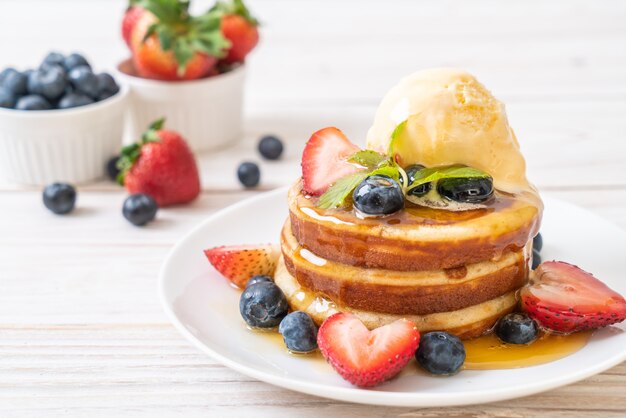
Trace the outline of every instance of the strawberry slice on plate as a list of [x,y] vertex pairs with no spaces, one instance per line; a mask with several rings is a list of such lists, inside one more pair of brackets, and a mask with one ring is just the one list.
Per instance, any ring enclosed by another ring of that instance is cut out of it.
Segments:
[[371,331],[354,315],[349,313],[337,313],[326,319],[318,331],[318,345],[324,357],[343,378],[355,385],[362,387],[371,387],[383,382],[397,375],[414,355],[419,344],[420,334],[413,322],[403,319],[399,320]]
[[238,287],[244,288],[251,277],[255,275],[273,275],[280,253],[279,245],[265,244],[263,245],[246,245],[222,246],[204,250],[206,257],[216,270]]
[[323,194],[333,183],[341,178],[359,171],[359,167],[347,162],[348,157],[360,150],[359,147],[349,141],[342,131],[334,127],[328,127],[317,131],[310,137],[304,149],[302,157],[302,167],[303,187],[306,192],[312,195],[317,196]]
[[585,330],[599,328],[620,322],[626,319],[626,299],[589,273],[573,265],[563,262],[551,261],[542,263],[535,271],[530,283],[521,290],[521,300],[523,309],[543,327],[559,333],[570,333]]

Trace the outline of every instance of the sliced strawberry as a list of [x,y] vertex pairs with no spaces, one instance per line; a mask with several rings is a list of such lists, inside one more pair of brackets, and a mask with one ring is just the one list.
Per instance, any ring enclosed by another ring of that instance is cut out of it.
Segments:
[[280,252],[279,245],[265,244],[267,245],[248,245],[222,246],[204,250],[206,256],[215,269],[237,286],[244,289],[248,281],[253,275],[273,275]]
[[561,333],[570,333],[590,329],[599,328],[623,321],[626,317],[626,300],[592,275],[573,265],[564,262],[553,261],[542,263],[534,272],[534,276],[529,284],[521,290],[521,298],[523,309],[543,327]]
[[355,385],[363,387],[372,387],[397,375],[414,355],[419,344],[420,334],[413,322],[403,319],[399,320],[371,331],[353,314],[345,313],[337,313],[324,321],[318,332],[318,345],[324,357],[343,378]]
[[302,173],[304,190],[311,195],[322,195],[328,188],[328,187],[341,178],[358,171],[358,167],[347,162],[346,159],[359,150],[359,147],[349,141],[342,131],[334,127],[327,127],[316,132],[311,136],[306,145],[302,157]]

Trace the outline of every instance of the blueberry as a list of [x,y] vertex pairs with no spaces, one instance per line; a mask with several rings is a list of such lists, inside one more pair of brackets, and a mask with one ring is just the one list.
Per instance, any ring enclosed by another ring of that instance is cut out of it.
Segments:
[[541,233],[538,233],[533,239],[533,250],[539,252],[542,250],[543,246],[543,241]]
[[76,91],[94,98],[98,96],[98,79],[89,66],[79,66],[72,69],[68,74],[68,79]]
[[109,159],[106,165],[106,171],[109,177],[112,181],[117,182],[117,178],[119,174],[120,170],[117,166],[118,161],[120,156],[118,155],[119,156],[114,156]]
[[7,74],[3,81],[3,87],[15,96],[22,96],[27,94],[28,77],[23,73],[16,71],[12,71]]
[[119,91],[119,87],[112,76],[107,73],[101,73],[96,75],[97,81],[97,98],[99,101],[110,97],[114,95]]
[[32,94],[19,98],[15,106],[15,109],[22,110],[47,110],[52,108],[51,104],[47,100],[41,96]]
[[457,373],[463,364],[466,356],[464,345],[458,337],[445,332],[430,332],[425,334],[421,337],[419,346],[415,355],[418,362],[426,371],[436,375],[449,375]]
[[16,102],[16,98],[13,94],[2,87],[0,87],[0,107],[5,108],[11,108],[15,107]]
[[240,181],[244,186],[249,188],[254,187],[258,185],[260,180],[260,171],[258,165],[252,162],[244,162],[240,164],[237,170],[237,175]]
[[317,340],[317,334],[318,330],[316,325],[310,316],[304,312],[300,311],[296,311],[287,315],[280,323],[278,331],[283,337],[283,339],[289,351],[299,353],[307,353],[318,349]]
[[70,92],[65,94],[59,101],[57,107],[60,109],[64,109],[77,107],[84,106],[95,102],[93,99],[85,94],[79,93]]
[[537,250],[533,249],[532,254],[532,269],[534,270],[540,265],[542,261],[540,253]]
[[517,344],[526,344],[530,343],[536,339],[538,335],[538,327],[534,320],[527,315],[522,313],[510,313],[500,319],[496,325],[495,332],[499,339],[506,343]]
[[41,66],[45,66],[56,65],[63,67],[64,66],[65,56],[62,54],[58,52],[51,52],[46,55],[46,56],[43,61],[42,60]]
[[269,160],[274,160],[279,159],[283,152],[283,144],[281,140],[275,136],[269,135],[261,138],[258,144],[258,149],[261,155],[265,158]]
[[45,206],[51,211],[56,214],[66,214],[72,211],[74,208],[76,200],[76,191],[72,185],[65,183],[54,183],[45,187],[43,194],[43,201]]
[[9,68],[6,68],[0,72],[0,84],[2,84],[3,83],[5,78],[10,74],[14,72],[17,72],[17,70],[11,67],[7,67]]
[[489,176],[488,178],[451,178],[439,180],[437,186],[437,190],[440,195],[450,200],[467,203],[480,203],[485,201],[491,197],[493,193],[493,181]]
[[[429,182],[416,187],[410,190],[408,194],[414,196],[420,197],[426,195],[432,188],[432,184]],[[421,170],[425,168],[424,166],[419,164],[415,164],[410,166],[405,169],[407,175],[409,186],[413,182],[417,173]]]
[[56,72],[58,72],[62,73],[64,78],[67,79],[67,72],[63,66],[55,64],[47,64],[43,63],[37,70],[29,70],[29,74],[36,71],[40,71],[44,73],[48,72],[54,68]]
[[142,226],[153,220],[155,218],[158,208],[156,201],[148,195],[141,193],[133,194],[126,198],[123,204],[123,215],[131,224],[138,226]]
[[404,196],[400,185],[390,177],[381,175],[373,175],[365,178],[355,189],[353,193],[353,203],[355,208],[363,214],[372,215],[384,215],[393,213],[402,209],[404,205]]
[[244,320],[250,327],[261,328],[272,328],[278,326],[283,318],[288,314],[288,303],[286,298],[282,291],[276,284],[268,282],[261,282],[246,287],[241,296],[239,306],[241,315]]
[[64,58],[63,65],[68,72],[77,67],[81,66],[85,66],[91,68],[91,67],[87,60],[81,55],[77,53],[73,53],[68,56]]
[[246,287],[250,286],[256,283],[265,282],[273,282],[272,278],[270,276],[264,275],[255,275],[247,282]]
[[39,70],[32,72],[28,78],[28,91],[32,94],[38,94],[51,101],[58,99],[65,91],[67,84],[65,71],[57,66],[52,66],[44,70]]

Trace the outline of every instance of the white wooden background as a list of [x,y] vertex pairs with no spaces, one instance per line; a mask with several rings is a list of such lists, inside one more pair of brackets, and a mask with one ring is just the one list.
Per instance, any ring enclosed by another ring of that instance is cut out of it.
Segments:
[[[529,175],[542,191],[590,209],[626,228],[626,1],[501,1],[247,0],[263,22],[261,45],[249,61],[246,109],[246,134],[243,143],[216,155],[200,155],[204,187],[201,198],[190,206],[160,211],[158,220],[145,229],[133,228],[119,214],[125,192],[105,181],[79,188],[78,209],[69,217],[55,217],[42,207],[39,189],[19,187],[0,181],[0,417],[101,416],[323,417],[427,416],[432,417],[624,417],[626,413],[626,364],[580,383],[529,398],[472,407],[422,410],[352,405],[295,393],[258,382],[221,366],[192,347],[168,323],[157,300],[156,277],[164,257],[179,237],[216,210],[258,192],[241,190],[233,174],[239,160],[258,159],[253,146],[261,133],[274,132],[287,140],[287,157],[278,163],[262,163],[264,190],[288,183],[298,174],[299,155],[303,142],[313,130],[331,124],[344,129],[355,142],[362,142],[379,99],[400,77],[415,70],[435,66],[461,66],[475,73],[506,105],[528,161]],[[0,0],[0,65],[34,66],[50,49],[85,51],[97,68],[110,68],[127,53],[118,33],[124,2],[120,0]],[[210,2],[195,0],[198,10]]]

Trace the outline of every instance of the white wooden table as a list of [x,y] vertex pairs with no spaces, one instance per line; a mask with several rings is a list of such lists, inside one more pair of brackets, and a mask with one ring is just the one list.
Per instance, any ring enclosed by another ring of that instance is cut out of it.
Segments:
[[[39,189],[0,183],[0,417],[102,416],[323,417],[427,416],[432,417],[626,417],[626,363],[577,384],[528,398],[471,407],[427,410],[371,407],[334,402],[273,387],[227,369],[193,348],[167,321],[158,302],[155,279],[166,253],[186,232],[216,210],[259,192],[241,190],[233,174],[238,161],[258,158],[254,149],[257,136],[271,131],[287,141],[287,156],[279,163],[262,163],[262,190],[289,183],[298,175],[300,149],[312,130],[331,124],[340,127],[356,142],[362,142],[379,98],[398,78],[417,69],[435,66],[461,66],[475,73],[506,105],[528,161],[529,174],[541,191],[588,208],[626,228],[626,3],[622,1],[486,1],[325,1],[248,0],[264,23],[262,44],[250,60],[245,141],[217,155],[200,155],[204,192],[193,205],[159,211],[158,220],[146,228],[133,228],[120,214],[124,190],[105,181],[79,188],[78,208],[71,216],[57,217],[44,210]],[[123,0],[3,0],[0,27],[3,65],[34,65],[51,48],[86,51],[99,68],[110,68],[126,53],[117,31]],[[195,1],[198,9],[209,2]]]

